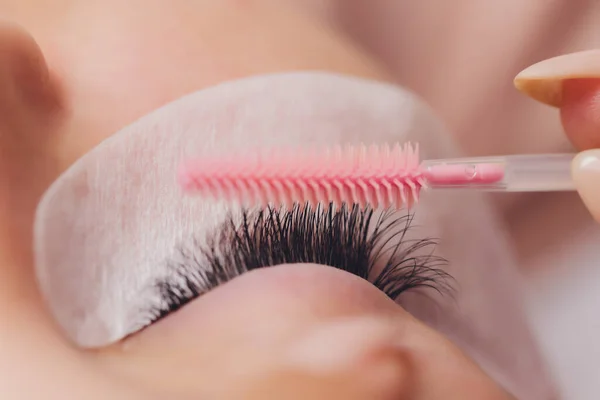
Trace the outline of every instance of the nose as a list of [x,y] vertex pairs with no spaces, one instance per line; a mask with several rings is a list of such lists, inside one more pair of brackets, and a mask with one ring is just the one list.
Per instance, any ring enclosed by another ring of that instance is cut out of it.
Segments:
[[[0,83],[2,87],[0,94],[0,162],[4,182],[11,184],[11,191],[20,193],[31,188],[36,183],[46,182],[49,174],[48,168],[51,160],[48,150],[63,115],[62,101],[58,85],[50,72],[40,49],[32,37],[19,27],[0,22]],[[37,193],[43,189],[38,187]]]
[[[3,273],[18,277],[18,281],[7,285],[6,292],[22,298],[35,292],[35,284],[29,268],[32,264],[31,253],[33,218],[36,205],[44,190],[56,175],[52,154],[53,138],[62,120],[63,111],[60,93],[56,81],[50,72],[40,49],[32,37],[19,27],[0,21],[0,207],[0,252],[6,261],[1,263],[5,266]],[[6,278],[0,280],[8,282]]]

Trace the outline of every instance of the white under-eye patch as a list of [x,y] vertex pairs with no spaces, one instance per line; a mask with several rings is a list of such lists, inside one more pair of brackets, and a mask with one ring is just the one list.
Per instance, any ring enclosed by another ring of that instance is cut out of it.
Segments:
[[[201,238],[223,221],[229,209],[225,205],[183,195],[176,181],[177,168],[186,155],[197,155],[207,151],[226,151],[233,147],[250,151],[256,147],[351,143],[419,142],[424,158],[459,157],[449,135],[421,102],[408,92],[391,85],[320,73],[292,73],[252,78],[224,84],[187,96],[152,113],[106,140],[77,162],[56,181],[41,200],[36,217],[35,236],[36,271],[42,291],[54,315],[69,337],[82,347],[98,347],[112,343],[135,331],[149,321],[145,312],[160,300],[155,287],[156,280],[170,273],[164,262],[177,251],[177,246],[192,237]],[[498,380],[515,393],[533,393],[544,385],[535,386],[530,382],[542,382],[541,364],[525,325],[518,300],[517,278],[509,250],[485,201],[475,193],[424,196],[416,211],[421,234],[440,238],[439,254],[450,260],[449,271],[459,284],[454,299],[438,304],[408,297],[403,305],[412,313],[451,338]]]

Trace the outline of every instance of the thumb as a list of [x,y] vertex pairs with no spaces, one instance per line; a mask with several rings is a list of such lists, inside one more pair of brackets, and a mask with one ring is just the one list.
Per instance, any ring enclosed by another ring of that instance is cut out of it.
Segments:
[[588,150],[578,154],[575,158],[572,165],[572,175],[579,193],[583,201],[596,221],[600,222],[600,150]]

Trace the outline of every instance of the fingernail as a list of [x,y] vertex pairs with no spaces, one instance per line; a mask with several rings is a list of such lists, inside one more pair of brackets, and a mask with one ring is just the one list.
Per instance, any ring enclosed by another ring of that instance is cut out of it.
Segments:
[[572,175],[579,194],[587,208],[595,219],[600,222],[600,149],[590,150],[579,153],[575,158],[572,165]]
[[383,324],[380,320],[365,318],[359,319],[351,319],[330,323],[318,328],[302,338],[292,346],[288,352],[288,361],[298,367],[318,372],[329,372],[347,369],[363,364],[369,357],[381,351],[385,348],[392,348],[394,342],[397,338],[397,332],[387,324]]
[[600,50],[590,50],[556,57],[539,62],[521,71],[514,79],[514,84],[517,89],[536,100],[552,106],[559,107],[562,105],[562,82],[569,79],[590,78],[600,78]]

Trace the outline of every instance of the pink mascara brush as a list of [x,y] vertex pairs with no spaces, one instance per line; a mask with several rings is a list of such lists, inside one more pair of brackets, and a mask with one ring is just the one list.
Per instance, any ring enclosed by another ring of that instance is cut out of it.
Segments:
[[574,154],[518,155],[419,161],[418,146],[396,144],[392,146],[384,145],[334,147],[324,149],[282,150],[272,151],[268,154],[243,154],[239,153],[222,156],[205,157],[184,163],[180,169],[179,182],[186,192],[192,192],[215,199],[222,199],[246,205],[290,205],[294,203],[322,203],[370,205],[374,207],[411,207],[418,199],[422,189],[470,189],[511,192],[556,191],[572,191],[574,187],[570,170]]

